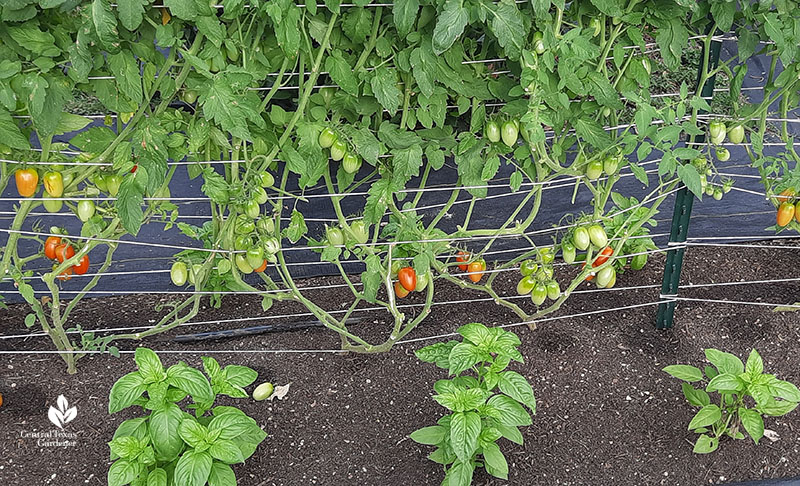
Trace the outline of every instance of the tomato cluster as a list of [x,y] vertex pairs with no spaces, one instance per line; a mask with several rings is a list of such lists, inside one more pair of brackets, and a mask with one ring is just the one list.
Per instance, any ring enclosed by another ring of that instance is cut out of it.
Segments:
[[[596,255],[590,264],[592,268],[600,267],[614,258],[612,248],[608,246],[609,240],[605,229],[600,223],[593,223],[578,226],[561,241],[562,257],[566,263],[571,264],[578,260],[577,251],[587,251],[587,255],[591,254]],[[616,282],[616,271],[613,265],[607,265],[598,271],[592,272],[586,277],[587,282],[597,278],[596,284],[602,288],[612,288]],[[641,269],[646,262],[646,254],[644,259],[638,259],[636,265]],[[584,261],[582,268],[586,267],[588,262]],[[587,260],[584,255],[582,259]]]
[[535,305],[539,306],[543,304],[548,297],[552,300],[557,300],[561,295],[561,290],[557,281],[553,278],[554,274],[552,263],[555,257],[552,247],[544,247],[537,250],[537,256],[535,260],[531,259],[523,261],[520,265],[520,271],[522,278],[517,285],[517,293],[520,295],[531,295],[531,299]]
[[354,174],[360,169],[362,162],[361,158],[353,150],[349,148],[347,143],[334,132],[333,128],[327,127],[320,133],[318,140],[319,145],[324,149],[329,149],[331,159],[335,161],[341,161],[343,170],[350,174]]
[[504,120],[490,119],[486,124],[484,128],[484,135],[491,143],[498,143],[502,140],[505,145],[512,148],[515,147],[519,137],[520,129],[520,123],[518,119],[514,118],[509,118]]
[[394,293],[399,298],[404,298],[414,291],[421,292],[426,289],[431,278],[430,273],[418,274],[414,268],[410,266],[403,266],[400,260],[393,261],[391,271],[392,277],[397,279],[394,285]]
[[469,277],[472,282],[477,283],[481,280],[487,267],[484,259],[479,259],[471,260],[471,255],[468,253],[463,251],[459,251],[456,258],[457,262],[459,262],[458,268],[462,271],[467,272]]
[[362,245],[366,244],[369,238],[369,226],[361,219],[351,222],[346,228],[343,226],[330,226],[326,228],[326,240],[329,245],[338,246],[346,245],[350,247],[357,244]]
[[[63,240],[61,236],[49,236],[46,240],[44,245],[43,252],[46,258],[58,261],[52,265],[54,270],[62,263],[75,256],[75,248],[68,242]],[[80,275],[87,273],[90,262],[88,255],[83,255],[76,265],[69,267],[60,274],[58,278],[62,280],[69,280],[73,274]]]

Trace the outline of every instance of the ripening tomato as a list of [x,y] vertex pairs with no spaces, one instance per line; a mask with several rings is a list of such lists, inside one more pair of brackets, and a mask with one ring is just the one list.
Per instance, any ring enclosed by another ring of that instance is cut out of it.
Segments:
[[334,143],[337,139],[335,132],[330,128],[323,129],[318,138],[319,145],[323,148],[330,148]]
[[785,202],[780,205],[777,214],[777,224],[782,227],[788,225],[791,220],[795,217],[795,205],[789,202]]
[[49,236],[45,242],[44,249],[44,253],[47,258],[52,260],[56,259],[56,248],[60,245],[62,241],[61,237],[53,236]]
[[[586,281],[590,281],[594,279],[595,277],[595,276],[594,272],[590,272],[585,279]],[[586,262],[584,262],[581,267],[582,271],[584,271],[586,266]]]
[[88,255],[83,255],[80,260],[78,264],[71,267],[76,275],[82,275],[87,273],[90,263]]
[[501,138],[501,133],[500,128],[497,122],[492,120],[486,124],[485,131],[485,135],[488,140],[493,143],[499,142]]
[[56,258],[60,264],[67,260],[73,257],[75,254],[74,248],[71,245],[62,243],[55,247],[55,252]]
[[263,260],[262,264],[253,270],[257,273],[263,273],[266,269],[268,263],[267,259]]
[[399,298],[405,298],[408,294],[409,296],[410,291],[406,290],[400,283],[399,281],[394,283],[394,289],[395,295]]
[[800,223],[800,201],[798,201],[795,207],[795,217],[798,223]]
[[417,279],[415,270],[411,267],[403,267],[398,272],[398,281],[406,290],[410,292],[415,290],[417,283]]
[[469,278],[475,283],[479,282],[483,276],[483,272],[485,268],[485,263],[480,260],[471,262],[468,266]]
[[246,259],[249,266],[255,269],[260,267],[264,259],[264,253],[263,248],[257,246],[247,249],[246,254]]
[[463,264],[459,264],[458,267],[461,271],[467,271],[468,265],[469,264],[465,262],[469,262],[470,258],[470,254],[466,252],[462,251],[459,251],[458,254],[457,259],[456,257],[457,262],[463,262]]
[[788,188],[784,190],[783,190],[777,198],[776,197],[777,202],[790,202],[794,197],[796,193],[794,189],[792,188]]
[[584,227],[577,227],[573,233],[572,237],[572,241],[575,247],[579,250],[584,251],[588,248],[591,243],[590,236],[588,230]]
[[593,263],[592,267],[596,267],[602,265],[608,261],[610,256],[613,254],[613,249],[607,245],[599,254]]
[[54,198],[58,198],[62,196],[64,191],[64,186],[62,174],[59,172],[52,171],[46,173],[43,177],[43,183],[45,190],[50,196]]
[[38,173],[33,169],[17,169],[15,172],[15,180],[18,193],[24,197],[31,197],[36,193],[38,181]]

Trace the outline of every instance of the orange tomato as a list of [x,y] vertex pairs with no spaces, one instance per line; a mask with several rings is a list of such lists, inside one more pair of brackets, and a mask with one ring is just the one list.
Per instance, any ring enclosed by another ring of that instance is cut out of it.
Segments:
[[262,264],[262,265],[255,269],[254,270],[255,272],[260,273],[264,272],[267,266],[267,260],[264,260]]
[[777,225],[782,227],[787,225],[795,216],[795,207],[793,203],[787,202],[783,202],[780,206],[777,213]]
[[17,169],[15,172],[15,182],[19,194],[24,197],[31,197],[36,193],[38,181],[38,173],[33,169]]
[[476,283],[480,281],[483,275],[483,271],[485,270],[485,263],[481,261],[473,261],[468,265],[469,279]]
[[788,202],[795,196],[796,192],[793,188],[787,188],[781,192],[777,198],[777,202],[781,203],[784,202]]

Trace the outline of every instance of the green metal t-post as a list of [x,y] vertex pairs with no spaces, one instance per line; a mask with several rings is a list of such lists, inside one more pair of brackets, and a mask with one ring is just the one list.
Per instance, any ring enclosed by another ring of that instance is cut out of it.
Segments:
[[[694,196],[684,184],[677,193],[673,213],[669,243],[679,243],[687,242],[688,230],[694,200]],[[677,295],[679,286],[685,248],[681,246],[667,251],[666,264],[662,282],[661,297],[666,298]],[[676,300],[659,303],[656,321],[656,329],[668,329],[673,327],[674,311],[677,304]],[[709,59],[711,69],[717,68],[722,43],[714,40],[710,45]],[[701,97],[708,98],[713,96],[716,75],[714,75],[706,82],[701,91]],[[703,64],[701,61],[698,73],[698,85],[702,75]],[[695,140],[702,143],[705,139],[705,135],[700,135]]]

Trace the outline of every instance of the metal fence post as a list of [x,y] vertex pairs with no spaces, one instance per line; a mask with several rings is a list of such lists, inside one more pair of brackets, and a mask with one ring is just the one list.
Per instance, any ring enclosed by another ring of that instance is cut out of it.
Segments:
[[[686,242],[688,235],[688,229],[695,196],[683,185],[677,193],[674,207],[669,240],[670,244],[680,244]],[[662,284],[661,293],[662,299],[677,295],[679,287],[685,247],[681,246],[676,248],[668,250]],[[676,300],[659,303],[656,321],[656,329],[668,329],[673,327],[674,311],[677,305]],[[721,41],[713,41],[710,45],[710,65],[712,69],[717,67],[720,55]],[[713,96],[716,74],[706,82],[701,92],[701,97],[708,98]],[[702,74],[703,65],[702,60],[698,72],[698,85]],[[700,135],[695,140],[701,142],[705,141],[705,135]]]

